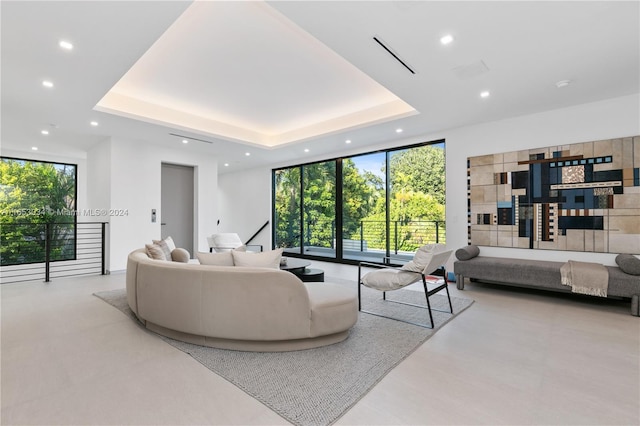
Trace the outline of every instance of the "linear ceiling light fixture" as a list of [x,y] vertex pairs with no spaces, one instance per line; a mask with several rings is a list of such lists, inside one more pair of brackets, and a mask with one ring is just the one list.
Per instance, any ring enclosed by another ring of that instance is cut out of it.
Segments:
[[191,140],[198,141],[210,144],[213,144],[213,142],[192,137],[173,133],[168,133],[172,136],[175,136],[183,139],[184,140]]
[[401,64],[408,70],[413,74],[417,73],[403,60],[390,48],[378,37],[374,35],[373,40],[375,41],[381,46]]

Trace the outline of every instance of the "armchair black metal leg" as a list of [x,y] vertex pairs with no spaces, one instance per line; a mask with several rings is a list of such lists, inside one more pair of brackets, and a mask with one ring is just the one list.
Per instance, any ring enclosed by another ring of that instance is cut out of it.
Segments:
[[359,265],[358,270],[358,279],[357,283],[358,291],[358,310],[361,311],[361,269]]
[[431,307],[429,299],[429,294],[426,282],[425,276],[423,274],[422,278],[425,295],[427,306],[428,311],[431,325],[431,328],[434,328],[434,324]]
[[426,296],[427,306],[431,325],[431,328],[434,328],[434,322],[432,314],[432,312],[428,295]]
[[448,300],[450,308],[450,312],[453,314],[452,302],[451,301],[450,294],[448,288],[448,284],[445,288],[447,295]]

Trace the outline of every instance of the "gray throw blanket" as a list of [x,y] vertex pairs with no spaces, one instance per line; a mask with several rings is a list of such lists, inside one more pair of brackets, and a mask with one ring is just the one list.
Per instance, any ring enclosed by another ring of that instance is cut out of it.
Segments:
[[572,287],[572,292],[577,293],[596,296],[607,297],[608,283],[608,272],[607,268],[600,264],[594,263],[574,261],[570,260],[562,266],[560,271],[562,284]]

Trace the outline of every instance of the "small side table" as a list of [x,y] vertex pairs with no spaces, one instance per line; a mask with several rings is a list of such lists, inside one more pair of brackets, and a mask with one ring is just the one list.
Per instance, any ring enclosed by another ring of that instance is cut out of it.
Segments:
[[324,282],[324,271],[320,269],[310,268],[305,268],[301,273],[295,274],[304,282]]
[[289,271],[298,277],[304,282],[324,282],[324,271],[319,269],[312,268],[308,268],[311,264],[311,262],[303,259],[291,258],[287,258],[287,264],[279,266],[281,270]]

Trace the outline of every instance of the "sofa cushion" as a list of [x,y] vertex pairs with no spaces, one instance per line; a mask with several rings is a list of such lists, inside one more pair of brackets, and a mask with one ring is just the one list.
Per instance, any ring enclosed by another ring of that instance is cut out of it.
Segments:
[[[167,256],[164,248],[157,244],[145,244],[146,254],[151,258],[157,260],[162,260],[164,261],[171,260],[171,257],[167,258]],[[169,254],[170,257],[170,251]]]
[[633,275],[640,275],[640,259],[631,254],[619,254],[615,259],[616,263],[622,271],[628,274]]
[[232,251],[231,254],[233,257],[233,262],[235,266],[256,267],[262,267],[266,268],[279,269],[283,250],[282,248],[263,252],[250,252]]
[[473,258],[479,255],[480,251],[478,246],[474,245],[469,245],[456,250],[455,255],[458,260],[468,260]]
[[389,291],[398,289],[417,281],[421,279],[421,275],[414,272],[410,272],[406,270],[390,269],[380,269],[366,274],[361,279],[363,285],[382,291]]
[[234,261],[231,252],[210,253],[202,252],[198,252],[196,255],[200,263],[204,265],[225,266],[234,266]]
[[171,260],[175,262],[188,263],[190,260],[190,254],[186,249],[180,248],[175,248],[175,249],[171,251]]

